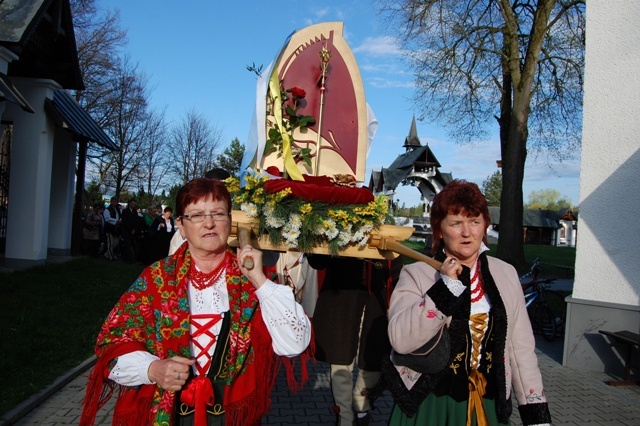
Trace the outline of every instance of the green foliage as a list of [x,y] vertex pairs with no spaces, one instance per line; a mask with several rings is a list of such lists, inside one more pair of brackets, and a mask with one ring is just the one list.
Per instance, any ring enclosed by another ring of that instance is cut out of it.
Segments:
[[234,138],[222,154],[218,156],[214,163],[216,167],[219,167],[229,172],[232,176],[237,177],[239,176],[242,160],[245,150],[245,146],[241,144],[238,138]]
[[425,209],[424,203],[418,204],[420,205],[410,207],[406,207],[406,203],[403,203],[401,208],[396,209],[395,216],[412,217],[414,218],[423,216]]
[[[311,152],[311,148],[298,148],[293,145],[294,138],[293,135],[296,129],[303,130],[317,122],[313,116],[298,115],[297,110],[299,109],[298,100],[303,99],[306,95],[305,91],[299,88],[295,87],[285,90],[281,85],[279,93],[268,93],[273,103],[277,102],[281,102],[283,112],[282,117],[282,127],[275,123],[271,123],[272,127],[268,131],[264,152],[267,154],[274,152],[278,152],[278,157],[283,157],[283,150],[284,134],[288,135],[291,145],[291,151],[293,158],[296,162],[303,161],[308,165],[311,166],[310,156]],[[272,104],[270,113],[273,114],[275,110]]]
[[103,203],[103,195],[97,182],[94,180],[87,186],[83,195],[83,205],[88,209],[96,203]]
[[140,188],[140,190],[136,197],[137,199],[137,204],[139,208],[147,208],[150,206],[157,204],[156,202],[156,198],[153,194],[145,193],[144,188]]
[[0,273],[3,295],[0,299],[0,321],[5,324],[0,341],[0,370],[3,380],[3,397],[0,402],[0,414],[9,410],[25,399],[47,387],[58,377],[91,356],[100,327],[106,316],[119,298],[141,272],[143,266],[106,261],[101,259],[78,258],[65,263],[52,264],[20,271]]
[[568,197],[561,195],[556,189],[543,189],[538,191],[535,190],[530,193],[528,197],[528,203],[526,203],[524,207],[528,209],[557,210],[564,208],[571,208],[571,202]]
[[[179,190],[180,190],[182,186],[180,185],[175,185],[170,188],[169,193],[166,197],[164,201],[164,204],[173,208],[175,208],[176,204],[175,200]],[[174,215],[178,216],[177,215],[177,212],[174,211]]]
[[482,183],[482,191],[486,198],[489,206],[500,206],[500,201],[502,190],[502,174],[500,170],[497,170],[491,175],[486,178]]

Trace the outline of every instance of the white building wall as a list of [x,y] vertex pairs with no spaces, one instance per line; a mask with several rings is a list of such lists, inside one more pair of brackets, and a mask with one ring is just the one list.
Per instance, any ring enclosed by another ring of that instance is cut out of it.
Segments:
[[640,209],[640,75],[640,2],[636,0],[590,0],[587,4],[587,32],[583,132],[580,182],[580,215],[576,265],[576,276],[573,296],[577,298],[616,303],[638,305],[640,300],[640,227],[638,220]]
[[[619,377],[624,375],[624,349],[598,332],[628,330],[636,333],[640,332],[640,226],[638,222],[640,207],[640,54],[640,0],[588,0],[587,4],[583,132],[580,181],[580,207],[577,238],[576,272],[573,295],[568,299],[563,364],[573,368],[583,368],[606,372]],[[631,361],[636,368],[640,362],[637,351]]]
[[69,255],[71,251],[71,243],[73,211],[75,187],[76,153],[76,143],[72,141],[70,133],[62,129],[56,129],[55,134],[53,150],[50,203],[48,218],[49,222],[48,235],[48,254],[63,255]]

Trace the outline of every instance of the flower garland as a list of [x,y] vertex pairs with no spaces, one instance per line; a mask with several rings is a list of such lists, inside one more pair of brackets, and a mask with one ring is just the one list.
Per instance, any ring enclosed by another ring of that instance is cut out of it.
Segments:
[[267,235],[273,244],[284,244],[290,249],[303,252],[311,252],[314,247],[327,243],[329,251],[332,255],[336,255],[350,245],[366,246],[371,231],[378,228],[385,223],[394,223],[388,212],[388,196],[376,196],[373,202],[365,204],[331,204],[314,201],[308,201],[292,196],[289,188],[274,194],[268,194],[264,189],[264,183],[270,179],[253,172],[245,175],[246,185],[241,188],[238,179],[232,177],[224,180],[232,197],[234,208],[244,211],[248,217],[256,221],[259,235]]

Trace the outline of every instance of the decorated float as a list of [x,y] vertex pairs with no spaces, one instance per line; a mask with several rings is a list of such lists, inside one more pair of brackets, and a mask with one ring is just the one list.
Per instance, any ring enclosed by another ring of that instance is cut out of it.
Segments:
[[274,61],[259,75],[254,118],[241,169],[243,173],[241,180],[230,178],[226,182],[233,199],[233,225],[229,243],[233,246],[247,243],[264,250],[305,252],[374,259],[392,259],[402,254],[414,259],[427,262],[439,269],[440,263],[399,243],[412,235],[413,228],[395,226],[388,212],[387,196],[374,196],[368,188],[361,186],[365,179],[366,157],[377,128],[377,121],[366,101],[360,72],[352,52],[343,37],[343,23],[329,22],[310,26],[295,32],[290,36]]

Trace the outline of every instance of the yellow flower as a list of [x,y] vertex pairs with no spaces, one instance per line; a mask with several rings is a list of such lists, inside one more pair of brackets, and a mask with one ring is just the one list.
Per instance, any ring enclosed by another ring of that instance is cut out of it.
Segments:
[[257,188],[251,198],[252,202],[259,204],[264,203],[264,198],[265,193],[263,188],[261,188],[263,187]]
[[313,209],[310,203],[305,203],[307,204],[303,204],[300,208],[299,211],[302,216],[305,216],[312,212]]
[[227,188],[230,193],[236,193],[240,191],[240,183],[238,179],[234,177],[230,177],[226,179],[225,178],[224,182]]
[[282,201],[285,198],[292,193],[292,192],[291,188],[285,188],[285,189],[275,194],[275,198],[274,196],[276,202]]

